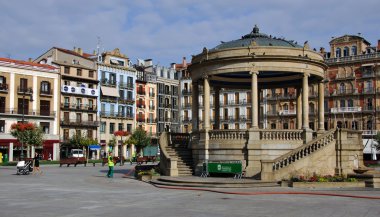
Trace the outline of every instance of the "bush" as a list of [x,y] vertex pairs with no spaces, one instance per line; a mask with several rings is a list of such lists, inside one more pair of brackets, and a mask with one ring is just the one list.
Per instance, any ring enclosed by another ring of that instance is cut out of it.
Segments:
[[333,175],[335,176],[327,175],[323,176],[314,174],[314,175],[308,178],[307,178],[304,176],[294,176],[289,179],[293,182],[357,182],[357,179],[353,178],[346,178],[346,180],[343,176]]

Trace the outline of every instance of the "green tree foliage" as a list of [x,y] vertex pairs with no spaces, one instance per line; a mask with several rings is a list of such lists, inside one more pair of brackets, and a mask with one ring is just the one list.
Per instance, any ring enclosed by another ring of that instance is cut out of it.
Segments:
[[69,142],[71,147],[79,148],[88,147],[90,145],[96,144],[99,143],[95,140],[88,138],[87,137],[80,134],[76,134],[71,137],[70,142]]
[[146,146],[150,145],[151,139],[151,138],[144,129],[137,128],[133,133],[129,139],[127,140],[127,144],[135,144],[137,148],[138,152],[140,151]]
[[11,135],[16,138],[19,142],[24,144],[28,146],[28,145],[33,146],[40,146],[43,144],[44,138],[44,134],[42,129],[35,124],[31,123],[18,123],[16,124],[12,124],[11,129]]

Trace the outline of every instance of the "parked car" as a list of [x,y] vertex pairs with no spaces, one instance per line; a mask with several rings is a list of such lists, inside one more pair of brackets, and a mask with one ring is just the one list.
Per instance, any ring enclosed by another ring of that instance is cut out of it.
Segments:
[[69,157],[84,157],[83,152],[83,150],[81,149],[71,149]]

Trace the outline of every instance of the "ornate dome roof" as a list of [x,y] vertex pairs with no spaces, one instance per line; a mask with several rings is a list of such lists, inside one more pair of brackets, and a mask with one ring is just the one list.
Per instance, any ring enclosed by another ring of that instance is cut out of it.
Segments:
[[252,46],[250,45],[257,46],[270,46],[287,47],[291,47],[302,48],[302,46],[298,45],[292,41],[288,41],[284,39],[280,38],[273,37],[259,32],[259,29],[256,24],[251,33],[245,35],[240,39],[227,42],[223,42],[219,45],[212,49],[210,50],[218,50],[232,48],[238,48]]

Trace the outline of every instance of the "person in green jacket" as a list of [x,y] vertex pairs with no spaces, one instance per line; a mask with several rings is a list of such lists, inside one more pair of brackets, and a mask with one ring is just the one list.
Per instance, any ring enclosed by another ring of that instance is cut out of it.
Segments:
[[136,161],[136,153],[135,151],[132,155],[132,157],[130,159],[130,163],[132,166],[132,163]]
[[109,152],[108,160],[108,164],[109,168],[107,175],[108,178],[113,178],[113,174],[114,164],[112,154],[112,152]]

